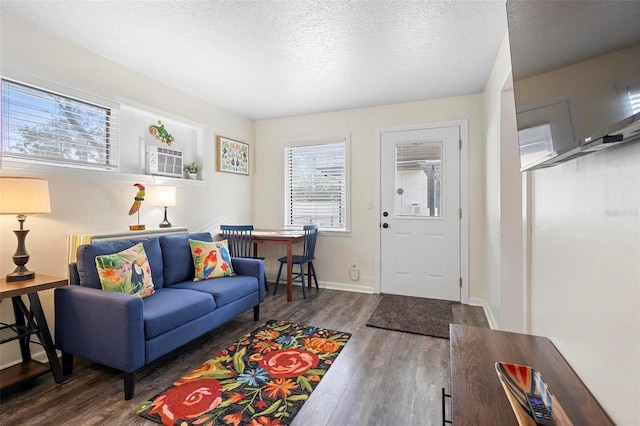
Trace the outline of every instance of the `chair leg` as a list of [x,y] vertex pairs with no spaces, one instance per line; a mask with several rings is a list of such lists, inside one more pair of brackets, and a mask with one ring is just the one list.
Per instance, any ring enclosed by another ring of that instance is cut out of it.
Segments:
[[273,295],[276,295],[276,293],[278,289],[280,278],[282,270],[284,264],[282,263],[280,263],[280,265],[276,280],[274,288]]
[[307,295],[305,283],[304,272],[304,264],[301,263],[299,264],[300,268],[300,273],[301,283],[303,294],[303,299],[306,299],[306,295]]
[[269,289],[267,278],[266,271],[264,275],[265,288],[268,293]]
[[313,277],[315,283],[316,289],[319,289],[319,287],[315,270],[313,263],[314,262],[309,262],[309,266],[311,269]]

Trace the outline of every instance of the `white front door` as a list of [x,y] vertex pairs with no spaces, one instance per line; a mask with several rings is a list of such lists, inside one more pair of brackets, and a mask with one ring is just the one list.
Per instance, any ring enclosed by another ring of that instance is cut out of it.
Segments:
[[461,294],[460,217],[460,127],[442,127],[409,130],[382,132],[380,136],[381,194],[380,202],[381,214],[380,284],[382,293],[460,301]]

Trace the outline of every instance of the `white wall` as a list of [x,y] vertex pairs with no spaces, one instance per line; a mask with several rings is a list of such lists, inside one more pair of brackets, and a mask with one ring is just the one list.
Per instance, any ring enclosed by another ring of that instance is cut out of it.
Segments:
[[[215,172],[215,135],[220,134],[253,144],[253,121],[228,112],[133,72],[103,58],[41,31],[6,14],[1,14],[1,57],[3,66],[7,63],[16,64],[63,83],[110,98],[119,97],[204,124],[204,153],[206,164],[206,185],[190,185],[178,182],[178,207],[169,208],[169,220],[175,225],[187,226],[190,231],[215,231],[221,222],[250,222],[252,217],[252,176]],[[63,277],[67,277],[67,234],[126,229],[137,220],[127,214],[135,193],[133,185],[139,178],[133,175],[113,179],[105,177],[104,173],[63,174],[39,170],[36,175],[49,179],[52,213],[48,215],[28,217],[25,228],[31,229],[26,242],[31,258],[27,266],[36,272]],[[15,217],[0,216],[0,270],[3,275],[15,269],[11,257],[18,244],[12,230],[18,228]],[[162,209],[143,202],[140,219],[149,228],[155,228],[162,220]],[[0,367],[19,360],[17,345],[7,344],[2,346]],[[53,331],[53,290],[43,292],[41,296],[50,327]],[[36,173],[31,169],[15,169],[5,160],[0,167],[1,175],[25,175]],[[0,303],[0,317],[3,322],[12,322],[12,310],[9,300]],[[120,144],[138,144],[138,136],[120,134]]]
[[[523,273],[522,190],[522,179],[519,167],[520,162],[517,135],[514,99],[510,73],[504,74],[505,68],[495,67],[484,94],[486,133],[487,167],[486,180],[487,184],[485,252],[485,274],[484,279],[487,284],[486,303],[487,308],[486,312],[491,326],[505,331],[526,332],[525,315],[525,284]],[[506,39],[500,51],[499,57],[508,58],[508,43]]]
[[[374,199],[377,191],[376,174],[376,129],[400,125],[442,121],[469,118],[469,174],[470,210],[469,214],[470,254],[470,297],[479,297],[485,294],[480,282],[475,280],[482,267],[480,240],[484,226],[484,153],[482,133],[483,123],[481,102],[483,97],[479,94],[466,96],[294,117],[259,121],[255,123],[256,151],[256,171],[254,183],[254,223],[259,227],[282,227],[284,222],[283,155],[283,141],[289,138],[304,137],[329,137],[350,134],[351,150],[351,233],[341,236],[321,234],[316,250],[318,259],[316,268],[322,286],[368,292],[374,292],[374,272],[376,234],[379,230],[374,207]],[[278,263],[274,259],[284,254],[284,249],[275,246],[265,246],[262,253],[267,255],[267,273],[271,280],[277,272]],[[351,263],[356,263],[360,269],[360,279],[356,282],[350,281],[349,274]]]
[[617,424],[625,425],[638,424],[640,413],[638,402],[640,398],[640,240],[640,143],[636,142],[592,154],[558,166],[532,173],[532,251],[530,305],[531,332],[549,337]]
[[[589,155],[547,169],[528,172],[531,183],[531,235],[530,280],[528,292],[529,333],[550,338],[578,375],[618,425],[636,425],[640,419],[638,403],[640,399],[640,260],[640,143],[636,142]],[[505,251],[496,235],[504,224],[500,216],[508,212],[496,197],[499,193],[503,199],[509,195],[501,187],[507,183],[494,169],[499,164],[501,144],[499,131],[501,115],[499,102],[504,78],[509,72],[508,51],[502,51],[494,67],[493,84],[488,84],[484,94],[487,138],[487,236],[485,243],[488,270],[486,275],[490,313],[503,328],[505,305],[521,303],[510,292],[509,286],[521,284],[500,281],[501,257],[497,254]],[[529,93],[537,99],[545,99],[545,91],[554,89],[548,82],[541,80],[537,88],[534,81],[528,81]],[[512,215],[520,200],[508,200]],[[564,81],[580,78],[574,71],[564,77]],[[526,98],[517,101],[528,103]]]
[[485,118],[487,171],[486,176],[487,197],[486,202],[486,233],[484,237],[485,268],[484,273],[484,280],[487,284],[486,303],[488,316],[492,326],[499,329],[520,332],[524,332],[523,315],[522,248],[520,197],[521,199],[521,178],[519,170],[519,156],[517,140],[513,94],[511,88],[510,59],[508,38],[505,36],[483,95]]

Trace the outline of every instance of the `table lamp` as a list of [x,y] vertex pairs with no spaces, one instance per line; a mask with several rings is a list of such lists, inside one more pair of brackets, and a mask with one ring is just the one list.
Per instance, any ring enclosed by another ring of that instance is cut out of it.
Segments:
[[156,186],[156,204],[159,206],[164,207],[164,219],[159,225],[160,228],[169,228],[173,226],[167,219],[167,207],[171,206],[172,207],[176,206],[176,187],[170,186]]
[[27,270],[26,265],[30,257],[26,249],[25,242],[26,236],[29,230],[25,230],[23,226],[27,215],[51,213],[48,181],[43,179],[16,177],[0,177],[0,215],[16,215],[21,229],[12,231],[17,235],[18,243],[17,249],[13,257],[13,261],[17,268],[6,276],[6,282],[29,280],[35,277],[35,272]]

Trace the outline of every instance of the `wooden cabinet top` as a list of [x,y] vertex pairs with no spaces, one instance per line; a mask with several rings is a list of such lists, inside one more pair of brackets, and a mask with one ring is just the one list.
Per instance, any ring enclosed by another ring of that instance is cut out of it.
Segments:
[[40,291],[52,288],[60,287],[68,284],[68,279],[36,273],[34,278],[29,280],[11,282],[7,282],[5,278],[0,279],[0,299],[23,295]]
[[549,338],[460,325],[450,324],[452,417],[453,425],[484,424],[517,425],[517,421],[495,370],[495,362],[507,362],[530,366],[536,369],[541,375],[574,425],[588,424],[613,425],[612,421],[553,344]]

